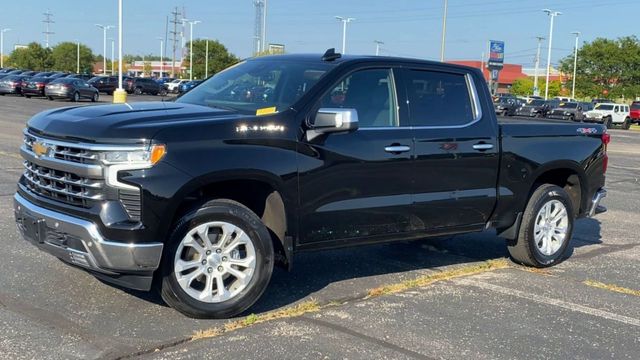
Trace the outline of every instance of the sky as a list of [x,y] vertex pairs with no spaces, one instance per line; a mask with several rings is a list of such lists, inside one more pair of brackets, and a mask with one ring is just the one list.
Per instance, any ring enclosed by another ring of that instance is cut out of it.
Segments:
[[[564,13],[555,20],[552,50],[552,64],[572,53],[575,39],[571,32],[581,31],[580,43],[600,37],[614,38],[637,34],[637,17],[640,12],[640,0],[449,0],[445,56],[447,60],[480,60],[489,40],[505,40],[505,62],[533,66],[537,43],[536,36],[549,37],[549,18],[541,9],[548,8]],[[322,53],[331,46],[341,51],[342,25],[334,16],[354,17],[347,30],[347,54],[375,54],[375,40],[382,41],[381,55],[439,60],[442,31],[443,0],[268,0],[267,15],[267,42],[284,44],[288,53]],[[164,38],[166,19],[175,6],[185,9],[187,18],[202,21],[194,26],[194,38],[218,39],[239,58],[251,56],[253,47],[254,17],[253,0],[124,0],[123,51],[127,54],[160,54],[160,37]],[[15,44],[24,44],[34,41],[44,44],[44,12],[50,10],[53,15],[51,45],[65,41],[79,41],[91,47],[96,54],[102,54],[102,32],[95,24],[117,25],[117,0],[2,0],[0,15],[0,28],[12,28],[5,35],[5,52],[9,52]],[[544,42],[540,60],[545,63],[548,43]],[[108,37],[117,38],[117,30],[109,30]],[[110,58],[110,43],[106,52]]]

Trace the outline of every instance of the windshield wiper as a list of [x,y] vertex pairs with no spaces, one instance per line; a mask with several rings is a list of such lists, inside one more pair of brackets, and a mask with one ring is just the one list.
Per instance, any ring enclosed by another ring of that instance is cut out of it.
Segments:
[[237,112],[238,110],[234,108],[226,106],[210,104],[207,104],[207,106],[214,108],[216,108],[229,111]]

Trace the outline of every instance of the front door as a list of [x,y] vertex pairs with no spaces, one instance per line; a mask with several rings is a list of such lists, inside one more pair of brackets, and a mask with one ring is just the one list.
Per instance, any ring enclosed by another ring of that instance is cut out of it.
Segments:
[[315,106],[311,116],[319,108],[348,108],[357,110],[359,127],[356,131],[327,134],[311,140],[305,139],[300,143],[299,154],[300,173],[299,178],[300,200],[300,244],[307,245],[332,243],[337,245],[390,236],[410,230],[410,212],[411,196],[410,192],[411,162],[413,147],[411,132],[407,127],[401,127],[403,120],[398,110],[394,70],[387,68],[368,68],[349,73],[326,92]]
[[483,114],[473,74],[464,70],[456,71],[440,71],[436,68],[416,68],[404,68],[401,78],[407,93],[406,101],[409,107],[409,120],[415,139],[415,157],[412,174],[414,207],[416,216],[415,229],[430,232],[439,232],[454,228],[480,229],[484,226],[492,212],[497,198],[496,189],[499,160],[498,132],[492,114]]

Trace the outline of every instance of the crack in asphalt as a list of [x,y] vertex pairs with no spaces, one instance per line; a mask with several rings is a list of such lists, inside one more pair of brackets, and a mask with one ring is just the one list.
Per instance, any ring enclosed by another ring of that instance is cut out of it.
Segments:
[[291,320],[299,322],[307,322],[318,326],[327,328],[365,341],[402,354],[411,358],[426,360],[435,360],[435,358],[429,357],[414,351],[410,350],[389,342],[373,337],[367,335],[339,325],[318,319],[304,316],[293,318]]

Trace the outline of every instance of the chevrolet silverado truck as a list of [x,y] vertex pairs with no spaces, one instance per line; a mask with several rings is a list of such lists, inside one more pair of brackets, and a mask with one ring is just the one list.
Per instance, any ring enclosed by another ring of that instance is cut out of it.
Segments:
[[203,318],[227,318],[247,310],[264,293],[275,265],[291,267],[295,252],[473,232],[495,229],[515,262],[535,267],[548,267],[564,260],[576,219],[602,213],[609,136],[604,126],[517,119],[498,122],[485,81],[479,70],[451,64],[388,57],[342,56],[329,49],[324,55],[281,55],[248,59],[222,71],[174,101],[57,108],[36,115],[28,121],[20,150],[25,168],[14,197],[15,221],[24,238],[40,249],[112,283],[134,289],[159,291],[165,302],[188,316]]

